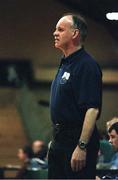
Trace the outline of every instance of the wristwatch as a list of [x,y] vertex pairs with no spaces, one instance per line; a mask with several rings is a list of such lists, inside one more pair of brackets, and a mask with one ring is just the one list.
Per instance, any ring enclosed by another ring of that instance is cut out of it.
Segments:
[[79,140],[78,145],[81,150],[86,150],[87,144],[85,141],[81,140]]

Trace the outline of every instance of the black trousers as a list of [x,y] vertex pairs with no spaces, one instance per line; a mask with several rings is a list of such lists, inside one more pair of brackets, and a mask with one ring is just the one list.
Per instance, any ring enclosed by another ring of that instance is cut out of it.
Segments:
[[[48,158],[48,179],[95,179],[96,173],[96,165],[98,153],[99,147],[99,139],[94,137],[94,140],[96,141],[91,141],[87,149],[87,156],[86,167],[84,168],[80,171],[76,172],[72,171],[71,166],[71,156],[76,146],[74,143],[73,145],[65,142],[65,143],[60,141],[62,140],[57,138],[58,139],[53,141],[49,151]],[[64,140],[66,139],[66,136],[63,136]],[[62,133],[61,136],[62,138]],[[65,135],[64,133],[63,135]]]

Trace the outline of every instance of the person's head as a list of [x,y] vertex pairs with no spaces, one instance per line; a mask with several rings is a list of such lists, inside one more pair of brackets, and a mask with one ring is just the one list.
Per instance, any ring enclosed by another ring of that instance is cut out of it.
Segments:
[[22,148],[19,148],[18,151],[18,158],[23,161],[25,161],[32,158],[33,156],[33,152],[31,147],[27,145]]
[[113,124],[112,124],[108,130],[109,140],[109,141],[112,145],[114,148],[114,149],[118,150],[118,122],[117,122]]
[[69,48],[73,46],[78,46],[82,45],[86,38],[87,34],[87,26],[86,22],[82,16],[77,14],[69,13],[68,14],[64,14],[58,22],[56,26],[56,30],[55,31],[53,34],[55,38],[55,47],[61,49],[62,51]]
[[47,147],[45,143],[43,141],[39,140],[35,140],[32,144],[32,148],[34,153],[34,156],[40,158],[40,159],[44,159],[46,157],[47,153]]
[[117,122],[118,122],[118,117],[113,117],[111,120],[107,121],[106,125],[107,129],[108,132],[109,129],[112,125],[113,124]]

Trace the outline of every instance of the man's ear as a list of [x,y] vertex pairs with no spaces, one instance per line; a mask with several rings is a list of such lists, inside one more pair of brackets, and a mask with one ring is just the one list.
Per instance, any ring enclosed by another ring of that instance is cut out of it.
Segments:
[[80,31],[77,29],[75,29],[73,33],[73,39],[74,39],[80,36]]

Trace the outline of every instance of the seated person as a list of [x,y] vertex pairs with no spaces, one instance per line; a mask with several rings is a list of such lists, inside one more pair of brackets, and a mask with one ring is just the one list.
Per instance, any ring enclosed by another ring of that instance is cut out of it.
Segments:
[[100,157],[103,157],[103,163],[109,163],[111,160],[114,154],[115,153],[113,148],[111,144],[110,142],[109,144],[108,137],[108,136],[106,132],[101,132],[100,147]]
[[117,122],[118,122],[118,117],[113,117],[111,120],[107,121],[106,126],[108,132],[109,129],[112,125],[113,124]]
[[[109,141],[115,150],[116,152],[112,159],[110,163],[110,169],[118,169],[118,123],[117,121],[115,122],[110,123],[108,127],[107,127],[109,139]],[[102,179],[118,179],[118,173],[116,172],[117,173],[113,175],[113,174],[109,172],[106,176],[105,174],[102,178],[101,176],[101,180]],[[100,177],[99,178],[98,176],[96,177],[100,179]]]
[[46,145],[43,141],[39,140],[37,140],[32,143],[32,148],[34,153],[34,157],[38,158],[42,160],[46,160],[45,159],[47,155],[47,151],[48,149]]
[[35,168],[38,169],[36,168],[40,169],[41,168],[46,169],[48,167],[47,160],[46,160],[48,148],[44,142],[40,140],[37,140],[32,143],[32,148],[34,153],[34,157],[31,162],[32,164],[32,168]]
[[116,152],[113,157],[111,161],[111,169],[118,169],[118,122],[116,122],[110,126],[108,130],[109,140],[109,141],[112,145],[116,151]]
[[22,164],[21,168],[18,172],[16,176],[16,179],[26,179],[27,173],[28,166],[29,168],[31,165],[31,160],[33,156],[33,152],[31,147],[27,145],[25,146],[24,147],[19,149],[18,152],[18,158],[21,160]]

